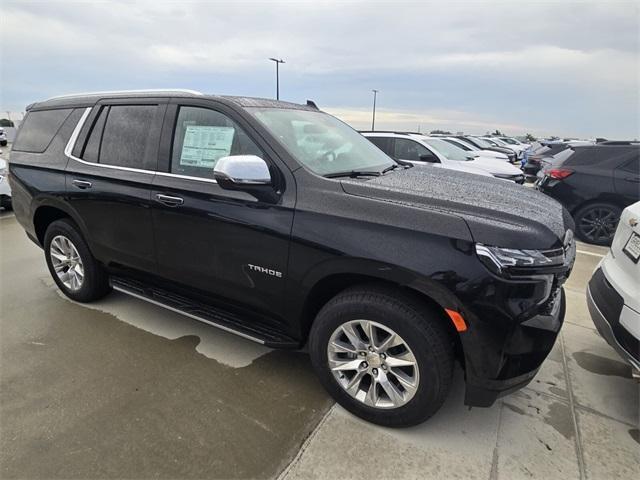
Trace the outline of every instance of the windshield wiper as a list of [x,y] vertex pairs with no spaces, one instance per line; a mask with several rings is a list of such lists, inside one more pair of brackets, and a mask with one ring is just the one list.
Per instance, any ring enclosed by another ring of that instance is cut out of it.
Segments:
[[355,178],[361,176],[381,176],[381,173],[377,171],[365,171],[351,170],[349,171],[343,171],[330,173],[323,175],[326,178],[333,178],[348,177]]
[[400,165],[396,163],[395,163],[382,170],[381,174],[384,174],[393,170],[400,167]]

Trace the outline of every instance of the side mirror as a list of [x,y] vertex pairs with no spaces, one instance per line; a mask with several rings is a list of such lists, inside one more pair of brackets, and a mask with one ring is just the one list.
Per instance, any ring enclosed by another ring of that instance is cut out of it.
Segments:
[[214,169],[214,178],[220,184],[221,188],[230,189],[243,189],[250,186],[270,186],[272,183],[271,177],[267,163],[262,159],[254,155],[237,155],[222,157],[216,163]]
[[219,186],[223,189],[230,190],[244,191],[251,194],[259,200],[264,202],[273,203],[277,201],[279,194],[274,190],[271,175],[267,163],[260,157],[253,155],[236,155],[223,157],[218,160],[214,167],[214,177]]
[[424,154],[419,156],[420,161],[424,162],[433,163],[440,163],[438,158],[434,155],[428,154]]

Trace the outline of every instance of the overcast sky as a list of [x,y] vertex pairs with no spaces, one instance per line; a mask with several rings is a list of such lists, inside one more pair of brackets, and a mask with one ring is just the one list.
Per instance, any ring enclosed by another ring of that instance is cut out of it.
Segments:
[[0,0],[1,111],[22,112],[27,104],[53,95],[98,90],[175,87],[196,89],[208,93],[272,97],[275,93],[275,66],[267,57],[282,57],[287,63],[281,66],[281,99],[299,102],[310,100],[358,128],[370,127],[373,88],[380,90],[376,128],[424,130],[439,128],[478,134],[497,128],[514,135],[530,132],[537,135],[622,138],[640,137],[639,57],[640,51],[640,10],[638,1],[566,2],[511,1],[415,2],[202,2],[68,2],[37,2]]

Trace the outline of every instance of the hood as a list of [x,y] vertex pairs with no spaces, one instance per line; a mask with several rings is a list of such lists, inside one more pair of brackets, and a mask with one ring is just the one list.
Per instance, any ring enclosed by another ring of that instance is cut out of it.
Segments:
[[398,170],[386,175],[365,180],[351,179],[341,181],[344,191],[348,194],[377,200],[403,204],[428,211],[439,211],[455,215],[465,220],[475,242],[510,248],[539,249],[551,248],[561,245],[567,228],[573,229],[573,223],[569,214],[558,202],[531,188],[500,180],[456,171],[440,169],[411,168],[404,170]]
[[489,177],[492,177],[492,174],[483,169],[473,165],[469,165],[470,162],[464,162],[452,161],[445,164],[441,163],[432,163],[425,165],[415,165],[416,167],[421,168],[441,168],[458,171]]
[[480,155],[467,163],[477,168],[480,168],[493,174],[514,175],[522,174],[522,171],[517,167],[506,161],[495,158],[482,155]]
[[474,151],[474,153],[483,156],[487,157],[496,158],[504,161],[508,161],[508,157],[506,154],[495,151],[483,149],[484,150],[480,150]]

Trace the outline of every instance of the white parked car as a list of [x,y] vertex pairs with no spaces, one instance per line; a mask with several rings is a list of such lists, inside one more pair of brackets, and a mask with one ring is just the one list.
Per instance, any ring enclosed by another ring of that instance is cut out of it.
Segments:
[[476,146],[469,142],[459,138],[449,137],[441,137],[446,141],[453,144],[474,155],[480,155],[484,157],[489,157],[498,159],[504,161],[509,162],[509,158],[506,154],[495,151],[490,150],[482,149]]
[[0,207],[7,209],[11,209],[11,191],[8,180],[7,176],[8,172],[8,162],[4,159],[0,158]]
[[520,160],[523,158],[524,154],[528,147],[520,145],[516,145],[505,142],[496,137],[479,137],[482,139],[499,147],[507,148],[511,150],[515,153],[518,160]]
[[528,143],[522,142],[517,139],[512,137],[500,136],[499,137],[495,137],[497,138],[503,142],[510,145],[518,145],[522,146],[526,149],[530,149],[532,145]]
[[596,269],[587,287],[587,302],[592,319],[602,337],[617,351],[620,356],[633,366],[636,370],[640,370],[640,201],[624,209],[621,215],[611,248]]
[[439,137],[432,137],[413,133],[391,132],[364,132],[362,134],[375,144],[391,157],[400,160],[409,161],[415,164],[424,163],[442,164],[443,168],[451,168],[459,170],[461,166],[466,169],[470,168],[482,171],[495,177],[516,182],[522,184],[525,178],[523,172],[513,165],[498,159],[474,154],[452,144]]

